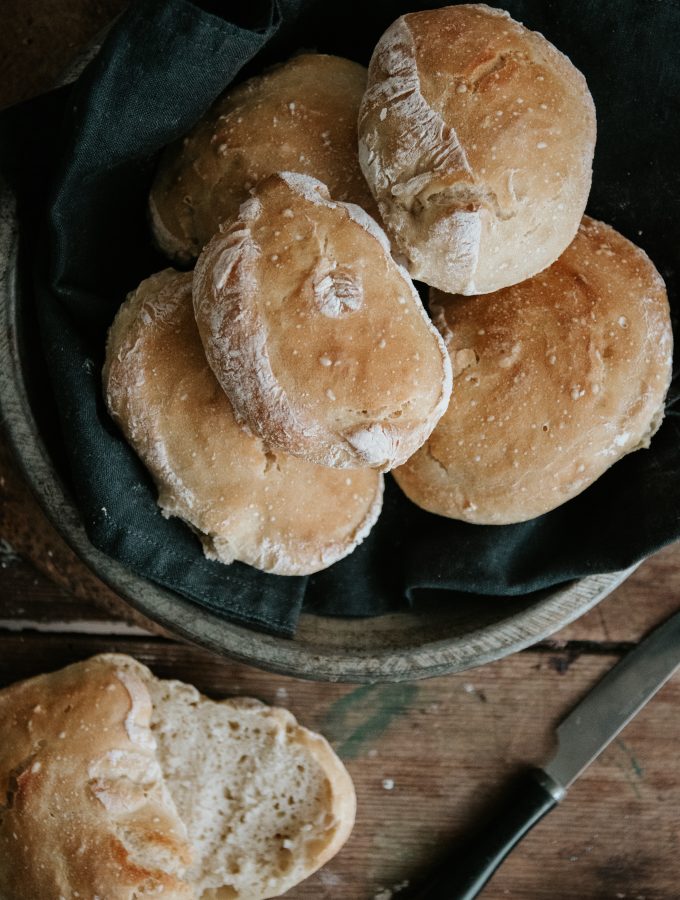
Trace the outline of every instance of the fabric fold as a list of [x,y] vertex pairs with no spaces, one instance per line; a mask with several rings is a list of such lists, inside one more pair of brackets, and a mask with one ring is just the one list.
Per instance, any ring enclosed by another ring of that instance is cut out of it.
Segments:
[[[41,334],[31,334],[25,369],[49,381],[52,396],[38,390],[31,396],[46,441],[71,488],[92,544],[135,572],[186,597],[230,620],[281,635],[293,636],[301,609],[327,615],[372,616],[419,606],[420,601],[458,604],[462,593],[479,597],[521,595],[589,574],[624,569],[680,536],[680,419],[672,406],[650,449],[629,455],[573,501],[536,520],[514,526],[473,526],[437,517],[414,507],[388,477],[383,515],[366,541],[352,555],[325,571],[304,579],[268,575],[238,563],[226,566],[204,559],[199,541],[183,523],[162,517],[152,481],[106,412],[100,383],[106,332],[121,301],[144,277],[169,265],[152,244],[145,207],[158,151],[186,132],[227,85],[301,49],[338,53],[365,63],[384,28],[399,14],[432,4],[391,0],[326,4],[323,0],[279,0],[239,10],[239,18],[228,22],[230,3],[209,2],[206,10],[185,0],[139,0],[117,21],[97,56],[74,86],[2,115],[3,144],[16,137],[13,161],[2,161],[18,175],[22,210],[22,265],[33,275],[33,293],[26,291],[27,316],[37,312]],[[600,125],[589,214],[608,222],[647,251],[666,279],[674,315],[677,319],[678,251],[680,244],[680,121],[669,113],[680,92],[680,8],[674,4],[647,5],[643,15],[632,0],[616,6],[621,28],[611,29],[611,3],[591,1],[574,18],[569,1],[509,0],[501,5],[528,26],[540,30],[584,72],[595,99]]]

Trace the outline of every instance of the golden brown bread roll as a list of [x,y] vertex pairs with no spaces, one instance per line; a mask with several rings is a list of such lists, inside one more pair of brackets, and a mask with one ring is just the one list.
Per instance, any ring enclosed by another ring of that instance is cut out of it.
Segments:
[[354,468],[368,466],[385,471],[404,461],[421,445],[446,408],[450,391],[450,365],[444,344],[426,314],[409,276],[392,260],[384,233],[360,207],[330,200],[325,185],[307,176],[284,172],[260,182],[238,214],[205,248],[196,266],[193,288],[195,314],[208,360],[238,416],[266,444],[326,466]]
[[324,737],[301,727],[290,712],[242,696],[216,702],[201,695],[192,685],[158,679],[136,659],[120,654],[105,654],[0,690],[0,720],[4,726],[0,753],[0,783],[6,800],[0,808],[0,897],[4,900],[137,900],[160,897],[169,900],[264,900],[282,895],[334,856],[346,841],[354,824],[356,799],[351,777]]
[[382,476],[370,470],[347,473],[318,466],[265,448],[261,440],[243,431],[236,422],[229,403],[206,362],[194,319],[191,298],[192,275],[168,269],[145,280],[121,307],[110,330],[103,384],[110,412],[154,478],[159,491],[158,502],[165,515],[181,517],[197,531],[207,556],[228,563],[237,559],[268,572],[284,575],[305,574],[327,567],[350,552],[367,535],[379,514],[382,501]]
[[195,900],[195,894],[185,876],[193,857],[185,827],[166,788],[149,728],[152,707],[148,692],[135,673],[114,671],[103,657],[92,660],[0,690],[0,720],[3,724],[3,738],[0,742],[0,787],[9,804],[0,810],[0,896],[5,900],[49,900],[102,897],[108,900],[128,900],[143,896],[161,896],[170,900]]
[[394,474],[399,485],[412,501],[430,512],[475,523],[500,524],[523,521],[545,513],[580,493],[624,455],[647,445],[663,419],[665,396],[671,379],[672,335],[664,282],[645,253],[608,226],[586,217],[570,247],[549,269],[527,281],[484,297],[451,296],[432,289],[430,306],[442,331],[446,336],[456,378],[449,408],[426,444]]
[[584,79],[567,58],[539,34],[512,20],[506,12],[481,5],[461,5],[405,15],[393,23],[378,42],[369,67],[369,78],[359,117],[359,153],[361,166],[379,206],[384,226],[405,258],[411,275],[446,292],[469,294],[490,292],[526,279],[551,264],[574,238],[589,195],[596,126],[593,102]]
[[150,197],[150,217],[159,247],[172,258],[184,263],[196,257],[224,219],[234,216],[254,185],[263,177],[287,169],[311,175],[326,183],[334,199],[357,203],[376,217],[377,208],[358,164],[356,125],[359,104],[366,85],[366,68],[350,60],[322,54],[303,54],[226,92],[186,137],[169,147],[162,156]]

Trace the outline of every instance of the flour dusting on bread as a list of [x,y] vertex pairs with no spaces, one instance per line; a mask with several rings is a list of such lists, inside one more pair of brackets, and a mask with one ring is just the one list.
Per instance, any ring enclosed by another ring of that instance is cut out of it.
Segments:
[[[170,900],[264,900],[279,896],[323,865],[346,842],[354,823],[356,800],[350,775],[323,737],[300,726],[289,712],[245,698],[214,702],[180,681],[160,681],[136,659],[120,654],[105,654],[0,690],[0,713],[7,726],[0,750],[0,785],[10,801],[0,808],[0,895],[3,900],[52,900],[61,897],[131,900],[157,896]],[[126,731],[132,716],[134,743]]]
[[449,408],[423,447],[393,473],[398,484],[414,502],[433,513],[480,524],[509,524],[540,516],[580,493],[626,454],[647,446],[659,426],[672,371],[672,335],[665,283],[645,253],[605,224],[585,217],[571,246],[549,269],[533,278],[484,297],[461,297],[433,290],[431,303],[437,325],[446,333],[456,384]]
[[[159,505],[166,516],[179,516],[197,533],[207,557],[229,564],[239,560],[276,575],[303,575],[325,568],[350,553],[374,526],[382,506],[383,480],[379,473],[366,468],[347,477],[341,472],[275,451],[238,425],[232,407],[208,366],[193,315],[191,274],[167,270],[144,281],[120,309],[110,333],[104,377],[105,390],[110,411],[157,483]],[[258,256],[245,228],[233,242],[228,233],[212,277],[225,288],[249,276],[249,252]],[[266,359],[265,333],[254,329],[240,345],[232,347],[225,363],[237,371],[249,358]],[[257,203],[247,206],[257,221]]]
[[572,240],[588,199],[595,137],[595,111],[585,80],[568,59],[539,34],[512,20],[506,12],[481,5],[458,5],[406,14],[391,25],[379,40],[370,63],[368,85],[359,112],[359,158],[365,177],[378,203],[385,227],[408,264],[410,274],[443,291],[467,294],[487,293],[526,279],[551,264]]
[[[456,281],[465,284],[465,292],[473,292],[481,226],[477,209],[468,213],[454,209],[445,209],[441,194],[460,184],[471,185],[474,181],[467,158],[455,132],[426,101],[421,90],[413,38],[405,18],[401,17],[391,25],[380,40],[371,64],[371,69],[385,72],[382,80],[370,83],[361,105],[359,119],[359,158],[364,174],[378,201],[383,220],[388,224],[398,248],[410,261],[409,267],[412,277],[419,278],[427,275],[418,246],[417,229],[422,228],[431,246],[430,252],[440,254],[445,261],[443,265]],[[387,154],[383,152],[380,124],[389,116],[397,117],[403,126]],[[380,110],[377,127],[370,127],[376,110]]]
[[360,207],[331,199],[325,185],[307,175],[283,171],[264,180],[254,189],[254,200],[243,205],[236,219],[225,224],[200,255],[193,281],[194,308],[207,359],[241,422],[270,446],[326,467],[387,470],[406,459],[422,442],[446,408],[451,388],[450,364],[441,338],[429,319],[407,272],[392,259],[386,235]]

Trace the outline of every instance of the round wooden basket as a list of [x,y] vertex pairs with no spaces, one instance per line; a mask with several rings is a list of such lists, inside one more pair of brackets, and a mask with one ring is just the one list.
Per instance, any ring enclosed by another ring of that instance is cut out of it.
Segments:
[[591,608],[630,574],[631,570],[589,577],[560,587],[520,597],[482,597],[461,594],[455,604],[427,604],[419,606],[417,613],[397,613],[369,619],[335,618],[303,614],[294,640],[271,636],[229,622],[186,599],[135,574],[91,546],[75,506],[56,469],[43,440],[30,403],[22,346],[27,326],[21,304],[22,282],[19,266],[19,238],[14,197],[6,183],[0,186],[0,405],[4,428],[26,477],[52,523],[93,572],[134,608],[169,631],[214,651],[269,670],[315,680],[370,682],[411,680],[464,670],[508,655],[550,635]]

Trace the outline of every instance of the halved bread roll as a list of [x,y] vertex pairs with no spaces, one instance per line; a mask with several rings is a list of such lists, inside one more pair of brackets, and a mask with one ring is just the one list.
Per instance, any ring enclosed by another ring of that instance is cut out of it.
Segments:
[[70,897],[130,900],[159,896],[173,900],[263,900],[278,896],[312,873],[338,851],[353,829],[356,802],[351,778],[323,737],[300,726],[289,712],[244,699],[211,702],[190,685],[156,679],[146,667],[126,655],[102,655],[0,691],[0,715],[6,729],[0,751],[0,782],[9,801],[0,811],[0,896],[5,900]]
[[152,708],[148,691],[139,676],[96,657],[92,660],[0,690],[0,721],[4,724],[0,752],[0,892],[1,900],[14,900],[100,897],[109,900],[131,900],[136,897],[159,896],[173,900],[194,900],[196,894],[186,878],[193,854],[186,830],[166,785],[149,726]]
[[195,861],[187,874],[199,898],[262,898],[279,896],[327,862],[347,840],[354,822],[356,802],[353,786],[347,771],[323,737],[299,726],[290,712],[248,699],[234,699],[216,703],[200,695],[194,687],[175,681],[159,681],[147,675],[146,682],[153,703],[152,732],[157,741],[161,767],[195,853]]
[[487,296],[463,297],[431,291],[431,308],[448,344],[456,381],[448,410],[424,446],[393,475],[409,499],[430,512],[473,523],[503,524],[523,521],[543,514],[580,493],[627,453],[648,446],[664,415],[664,402],[672,372],[672,335],[668,301],[663,280],[645,253],[609,226],[585,217],[574,242],[548,270],[522,283]]
[[265,571],[283,575],[307,574],[329,566],[349,553],[366,536],[377,519],[382,505],[383,477],[371,469],[348,473],[322,467],[271,449],[237,424],[228,400],[208,366],[194,320],[191,295],[192,275],[168,269],[146,279],[121,307],[110,330],[103,381],[109,411],[153,477],[159,491],[158,502],[165,515],[182,517],[198,534],[207,556],[225,563],[240,560]]
[[424,441],[446,408],[451,386],[450,363],[442,340],[427,316],[408,274],[393,260],[386,237],[377,224],[358,206],[332,201],[325,186],[317,180],[294,173],[279,173],[260,182],[239,212],[205,248],[197,263],[193,285],[195,315],[208,361],[231,402],[236,416],[269,446],[325,466],[387,470],[407,459]]

